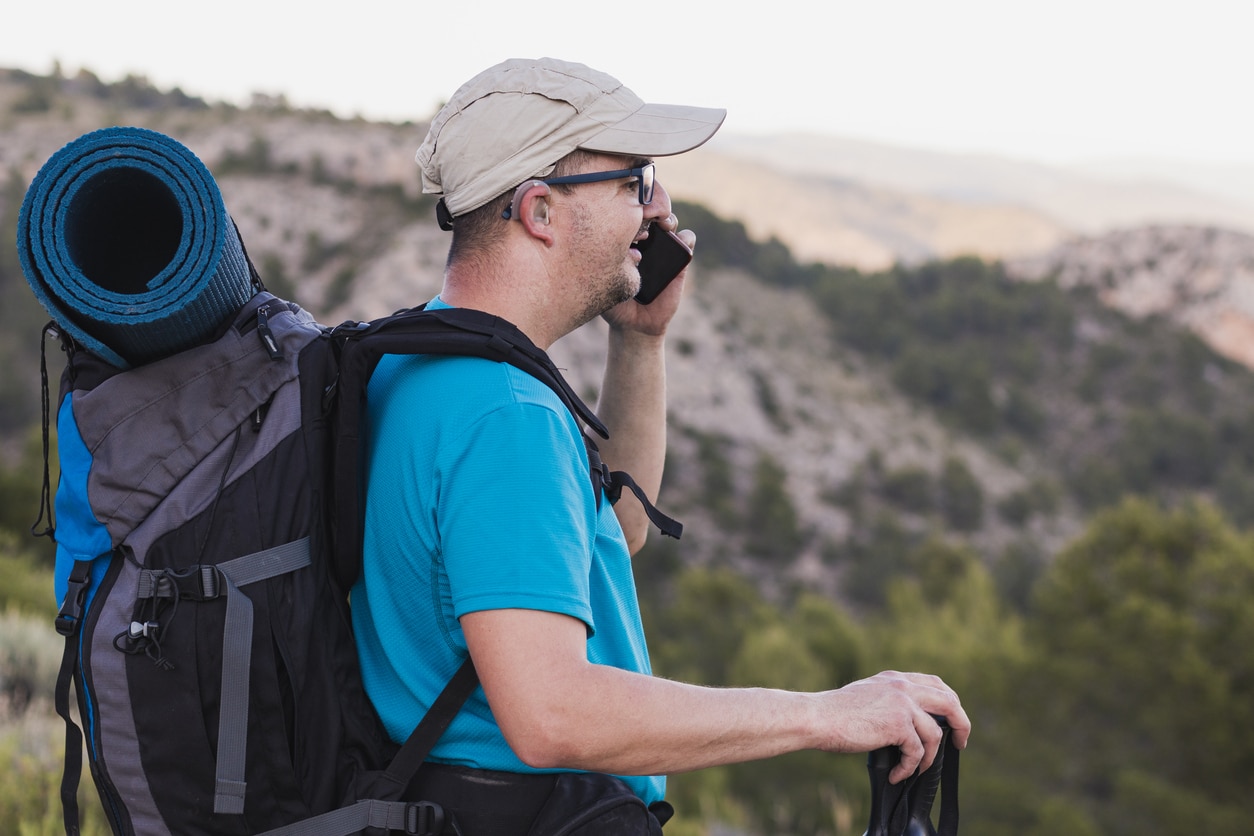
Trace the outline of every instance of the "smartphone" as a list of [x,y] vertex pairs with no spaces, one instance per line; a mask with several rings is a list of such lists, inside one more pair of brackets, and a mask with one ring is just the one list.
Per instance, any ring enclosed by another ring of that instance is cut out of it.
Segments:
[[636,245],[642,257],[638,267],[641,278],[640,290],[634,298],[638,302],[646,305],[652,302],[665,288],[691,261],[693,253],[675,233],[664,230],[656,223],[650,223],[648,237]]

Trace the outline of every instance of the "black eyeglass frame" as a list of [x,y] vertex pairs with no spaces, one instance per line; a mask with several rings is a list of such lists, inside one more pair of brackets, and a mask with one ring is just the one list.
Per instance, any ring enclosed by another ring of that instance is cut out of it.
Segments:
[[[648,163],[639,167],[609,171],[593,172],[540,179],[530,180],[520,186],[518,190],[535,183],[542,183],[546,185],[572,185],[621,179],[632,177],[637,178],[638,198],[640,205],[649,205],[654,195],[656,182],[655,163]],[[514,206],[512,205],[502,212],[502,217],[507,220],[514,215]],[[515,204],[519,201],[516,189]]]
[[638,197],[640,205],[649,205],[652,201],[656,180],[654,163],[648,163],[639,167],[609,171],[593,172],[549,178],[540,181],[550,185],[575,184],[596,182],[637,177]]

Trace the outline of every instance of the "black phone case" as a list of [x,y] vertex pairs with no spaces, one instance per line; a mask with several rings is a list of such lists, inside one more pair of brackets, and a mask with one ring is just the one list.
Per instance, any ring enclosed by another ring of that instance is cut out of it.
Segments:
[[646,305],[652,302],[679,273],[688,265],[692,258],[692,253],[678,237],[653,223],[649,228],[649,236],[637,245],[642,257],[638,267],[641,278],[641,288],[634,298],[638,302]]

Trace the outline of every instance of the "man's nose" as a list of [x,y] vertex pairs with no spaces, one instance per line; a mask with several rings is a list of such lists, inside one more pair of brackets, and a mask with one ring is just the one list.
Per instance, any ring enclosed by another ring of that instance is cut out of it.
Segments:
[[655,183],[653,196],[651,202],[644,207],[644,215],[646,219],[654,220],[667,217],[672,212],[672,203],[669,194],[660,181]]

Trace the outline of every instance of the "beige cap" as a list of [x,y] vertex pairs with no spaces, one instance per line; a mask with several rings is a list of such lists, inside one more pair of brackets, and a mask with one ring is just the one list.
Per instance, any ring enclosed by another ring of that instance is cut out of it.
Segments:
[[507,60],[477,75],[459,89],[435,117],[415,157],[421,169],[423,193],[442,195],[447,210],[453,217],[474,210],[528,179],[548,176],[557,161],[576,149],[615,154],[650,157],[679,154],[701,145],[715,133],[725,118],[725,109],[648,104],[613,77],[578,63],[543,58]]

